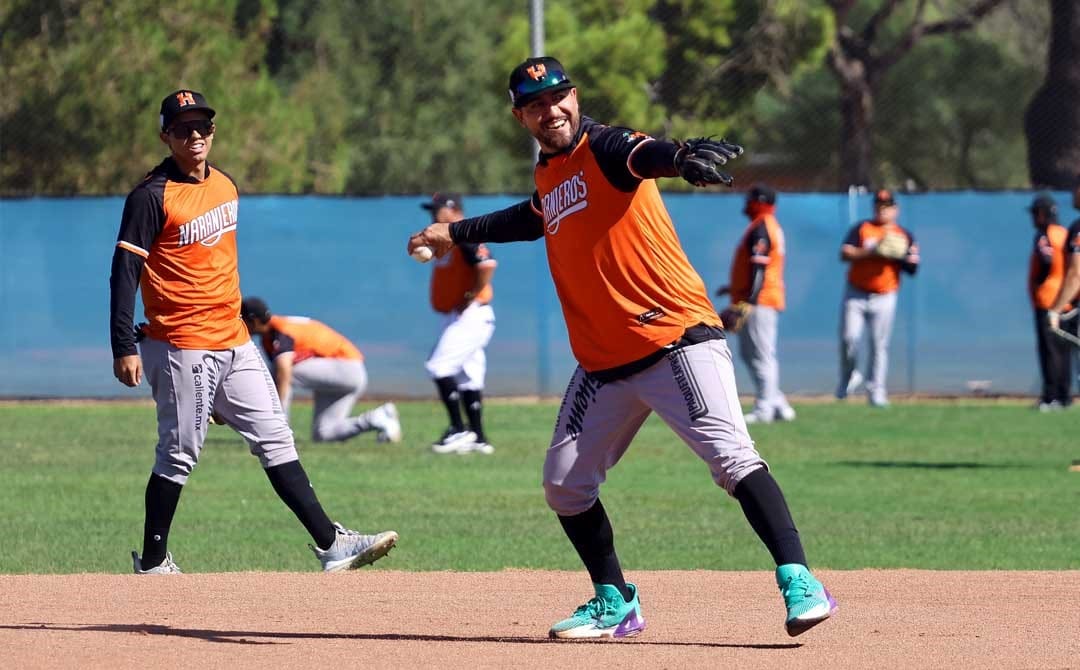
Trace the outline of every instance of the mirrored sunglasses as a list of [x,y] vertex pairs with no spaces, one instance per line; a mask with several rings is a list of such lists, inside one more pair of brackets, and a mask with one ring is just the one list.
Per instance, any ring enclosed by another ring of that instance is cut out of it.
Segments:
[[184,140],[190,137],[193,131],[197,131],[202,137],[206,137],[214,132],[215,126],[213,122],[209,120],[192,120],[194,121],[180,122],[172,125],[167,132],[175,139]]

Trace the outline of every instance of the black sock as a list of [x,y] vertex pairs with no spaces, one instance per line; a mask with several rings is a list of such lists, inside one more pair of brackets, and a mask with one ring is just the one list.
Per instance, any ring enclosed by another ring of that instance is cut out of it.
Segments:
[[734,497],[739,500],[747,520],[768,549],[777,565],[796,563],[806,565],[806,559],[799,535],[781,490],[773,477],[764,467],[746,476],[735,488]]
[[443,377],[434,380],[438,390],[441,399],[449,415],[450,425],[454,432],[460,432],[464,430],[464,426],[462,421],[459,402],[460,398],[457,387],[456,381],[451,377]]
[[306,473],[298,460],[266,469],[267,475],[275,491],[305,527],[319,548],[325,550],[333,544],[336,534],[336,530],[320,504]]
[[477,442],[487,442],[482,425],[482,392],[478,390],[466,390],[461,392],[462,397],[462,401],[469,424],[469,429],[477,435]]
[[152,473],[147,484],[145,494],[145,513],[143,551],[140,559],[144,570],[160,565],[166,556],[168,536],[182,490],[183,486]]
[[632,596],[627,586],[615,551],[612,526],[601,503],[599,498],[587,512],[572,516],[557,516],[564,530],[586,567],[594,584],[607,584],[615,586],[627,602]]

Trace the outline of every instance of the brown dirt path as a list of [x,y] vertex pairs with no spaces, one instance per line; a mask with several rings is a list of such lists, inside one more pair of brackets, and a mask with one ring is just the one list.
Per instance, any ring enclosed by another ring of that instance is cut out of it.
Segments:
[[619,642],[549,642],[545,628],[586,599],[584,574],[565,572],[507,571],[496,573],[411,573],[368,570],[342,574],[231,573],[152,577],[128,575],[0,576],[0,645],[3,667],[198,668],[361,667],[534,668],[587,667],[650,668],[726,667],[731,668],[1080,668],[1080,572],[821,571],[819,575],[841,603],[836,617],[796,639],[782,631],[782,605],[769,573],[661,571],[632,573],[641,590],[648,630],[636,640]]

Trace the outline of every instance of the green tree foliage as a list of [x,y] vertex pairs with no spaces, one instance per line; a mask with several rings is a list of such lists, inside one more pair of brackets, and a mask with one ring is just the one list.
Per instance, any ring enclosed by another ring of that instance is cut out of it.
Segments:
[[[180,0],[162,4],[145,0],[8,0],[0,6],[0,195],[124,193],[167,152],[157,136],[157,108],[165,93],[185,86],[204,92],[219,112],[214,160],[233,175],[245,192],[383,194],[451,189],[472,192],[530,192],[532,143],[510,114],[505,88],[510,68],[529,55],[527,7],[521,0]],[[791,177],[786,187],[832,188],[839,172],[839,86],[824,64],[835,31],[829,0],[546,0],[546,52],[563,60],[579,88],[584,112],[602,121],[632,127],[667,138],[724,133],[748,146],[742,165],[761,177],[778,170]],[[1001,156],[1017,156],[1022,146],[1019,101],[1029,98],[1045,64],[1037,39],[1015,21],[998,20],[958,40],[941,38],[920,43],[878,86],[873,136],[876,180],[910,180],[929,187],[1023,185],[1022,166]],[[927,11],[928,21],[948,14],[971,0],[938,0]],[[908,6],[906,0],[864,0],[856,11],[865,20],[883,3]],[[899,28],[883,24],[882,35],[894,38]]]

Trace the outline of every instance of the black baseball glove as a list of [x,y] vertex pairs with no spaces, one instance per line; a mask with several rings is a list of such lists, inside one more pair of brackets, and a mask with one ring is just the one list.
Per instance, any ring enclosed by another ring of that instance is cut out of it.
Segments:
[[703,137],[690,139],[681,143],[675,157],[675,166],[683,178],[690,183],[700,187],[715,184],[723,184],[730,187],[734,182],[733,176],[717,170],[718,166],[724,165],[730,159],[737,157],[743,153],[743,148],[722,138],[718,140]]

